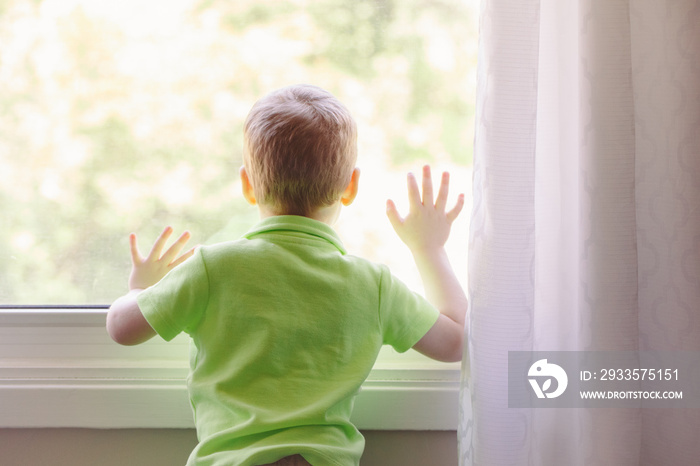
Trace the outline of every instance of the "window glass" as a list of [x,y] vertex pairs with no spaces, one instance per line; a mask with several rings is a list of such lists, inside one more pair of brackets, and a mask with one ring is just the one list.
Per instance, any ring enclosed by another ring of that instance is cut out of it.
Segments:
[[[406,209],[405,173],[426,163],[453,172],[453,203],[458,190],[469,195],[476,51],[475,0],[290,0],[286,1],[170,0],[6,0],[0,3],[0,252],[0,305],[45,304],[106,304],[125,292],[129,268],[128,233],[137,231],[142,251],[146,251],[165,225],[193,232],[193,245],[237,238],[257,221],[257,210],[244,203],[238,180],[242,146],[242,122],[253,103],[265,93],[288,84],[308,82],[328,89],[347,105],[358,122],[361,183],[357,202],[344,210],[337,226],[349,252],[385,263],[412,287],[421,288],[408,251],[393,233],[383,210],[388,196]],[[466,271],[466,211],[456,226],[449,250],[463,280]]]

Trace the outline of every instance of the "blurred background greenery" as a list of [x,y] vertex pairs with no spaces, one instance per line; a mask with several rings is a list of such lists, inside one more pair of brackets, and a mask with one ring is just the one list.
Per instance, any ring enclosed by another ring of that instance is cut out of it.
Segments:
[[269,90],[304,81],[327,88],[349,107],[358,122],[362,196],[337,225],[350,252],[388,263],[396,269],[407,269],[405,252],[387,246],[397,242],[383,216],[385,196],[404,197],[404,173],[427,162],[453,172],[463,192],[467,190],[472,151],[476,50],[475,0],[290,0],[286,1],[156,0],[0,0],[0,304],[105,304],[125,292],[129,266],[127,235],[136,230],[144,253],[165,225],[192,230],[195,244],[236,238],[256,223],[257,211],[244,203],[239,193],[238,170],[241,164],[242,123],[252,104]]

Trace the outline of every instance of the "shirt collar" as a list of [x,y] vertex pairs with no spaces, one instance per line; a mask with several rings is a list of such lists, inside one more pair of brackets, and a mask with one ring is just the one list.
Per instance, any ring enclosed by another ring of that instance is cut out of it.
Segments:
[[249,239],[259,234],[276,231],[290,231],[303,233],[318,237],[327,241],[337,248],[342,254],[346,254],[346,251],[339,236],[333,228],[322,222],[307,217],[290,215],[282,215],[268,217],[263,219],[247,232],[243,237]]

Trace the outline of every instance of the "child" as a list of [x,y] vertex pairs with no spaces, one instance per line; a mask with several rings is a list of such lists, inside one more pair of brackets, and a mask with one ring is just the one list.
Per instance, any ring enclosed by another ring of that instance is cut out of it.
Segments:
[[240,170],[244,198],[259,209],[261,221],[239,240],[199,248],[180,255],[190,235],[185,233],[163,253],[172,228],[165,229],[146,258],[140,256],[133,233],[130,237],[133,266],[129,282],[130,292],[113,303],[107,317],[107,328],[114,341],[127,345],[138,344],[157,334],[168,341],[184,330],[192,339],[189,390],[199,441],[187,465],[358,465],[364,446],[364,438],[349,420],[355,396],[368,375],[383,344],[389,344],[402,353],[412,347],[431,358],[447,361],[461,360],[466,298],[454,275],[443,247],[452,223],[463,207],[463,195],[452,210],[445,212],[449,176],[444,173],[435,202],[429,167],[423,169],[422,198],[416,179],[408,174],[409,215],[400,217],[392,200],[387,202],[387,214],[397,234],[410,248],[424,283],[428,301],[407,289],[387,268],[347,254],[332,227],[342,206],[351,205],[358,191],[359,171],[356,167],[356,125],[346,108],[329,93],[315,86],[301,85],[281,89],[256,102],[245,122],[244,166]]

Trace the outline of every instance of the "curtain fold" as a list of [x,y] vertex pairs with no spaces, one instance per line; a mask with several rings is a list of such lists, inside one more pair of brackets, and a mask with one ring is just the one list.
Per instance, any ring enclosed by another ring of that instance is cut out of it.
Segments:
[[700,456],[700,410],[642,409],[508,409],[508,351],[573,351],[700,350],[700,62],[700,2],[693,0],[483,0],[481,6],[474,177],[474,204],[470,231],[468,344],[465,349],[460,425],[460,465],[696,465]]
[[[527,447],[526,436],[531,413],[507,409],[507,350],[532,349],[534,233],[534,185],[530,182],[535,173],[537,83],[539,39],[539,12],[537,0],[525,0],[516,2],[483,2],[481,11],[476,120],[479,137],[475,138],[473,205],[470,231],[469,270],[477,272],[469,279],[470,311],[464,369],[466,396],[462,396],[462,411],[460,449],[464,464],[508,464],[513,464]],[[498,308],[498,320],[489,312],[490,308]],[[489,46],[500,53],[489,53]]]

